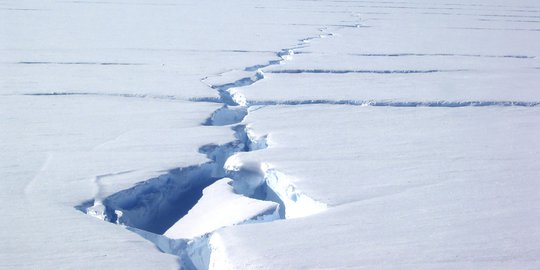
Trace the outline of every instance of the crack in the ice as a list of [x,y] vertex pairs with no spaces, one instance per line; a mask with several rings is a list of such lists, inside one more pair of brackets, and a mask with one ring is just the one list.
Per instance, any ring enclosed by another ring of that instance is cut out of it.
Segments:
[[212,161],[201,164],[171,169],[166,173],[142,182],[131,188],[116,193],[103,198],[98,193],[94,199],[83,203],[76,208],[103,220],[136,228],[157,234],[161,234],[190,210],[202,196],[202,190],[227,174],[223,168],[226,160],[235,153],[249,150],[245,138],[247,138],[245,126],[234,127],[236,140],[223,145],[210,144],[200,147],[199,152],[203,153]]
[[[205,125],[229,125],[225,122],[222,122],[217,119],[226,118],[231,121],[233,117],[229,118],[220,116],[222,114],[228,114],[232,115],[237,114],[247,114],[247,110],[252,111],[259,107],[268,106],[288,106],[311,105],[340,105],[382,107],[443,107],[447,108],[468,107],[487,107],[491,106],[496,107],[535,107],[540,106],[540,101],[511,101],[507,100],[491,101],[473,100],[451,101],[444,100],[426,101],[399,101],[377,100],[336,100],[326,99],[288,100],[254,100],[246,99],[246,107],[240,107],[235,109],[242,110],[242,113],[239,112],[235,113],[221,108],[213,113],[211,117],[206,120]],[[212,97],[205,98],[189,99],[193,102],[221,103]],[[218,123],[210,124],[213,120]],[[237,119],[241,117],[239,115]]]
[[470,57],[493,58],[507,58],[528,59],[532,59],[536,58],[535,56],[519,55],[493,55],[471,54],[462,54],[440,53],[352,53],[348,55],[368,57],[396,57],[419,56],[429,56],[458,57]]
[[[238,88],[247,86],[251,85],[260,80],[264,78],[263,73],[257,70],[252,76],[244,77],[237,80],[233,82],[220,85],[214,85],[208,84],[209,87],[218,91],[219,95],[220,95],[221,101],[226,106],[236,106],[243,105],[241,100],[229,91],[233,88]],[[206,78],[202,80],[204,82]]]
[[300,74],[304,73],[323,74],[347,74],[351,73],[366,74],[420,74],[431,73],[450,72],[454,72],[467,71],[464,69],[440,70],[441,69],[416,70],[345,70],[323,69],[285,69],[281,70],[274,70],[266,71],[267,73],[284,74]]
[[540,31],[540,29],[535,29],[517,28],[498,28],[480,27],[446,27],[449,29],[468,30],[477,30],[504,31],[530,31],[535,32]]
[[486,107],[490,106],[507,107],[515,106],[516,107],[535,107],[540,106],[540,102],[534,101],[388,101],[366,100],[335,100],[315,99],[313,100],[285,100],[281,101],[275,100],[249,100],[247,101],[250,106],[266,106],[289,105],[314,105],[318,104],[333,105],[371,106],[374,107],[444,107],[448,108],[463,107]]
[[[161,251],[179,256],[183,266],[188,269],[207,269],[212,266],[217,245],[222,245],[215,239],[220,236],[211,232],[194,239],[169,239],[161,234],[177,222],[193,208],[202,196],[202,190],[225,177],[232,178],[232,187],[236,193],[254,199],[275,202],[279,207],[279,217],[266,218],[261,216],[261,222],[271,221],[277,218],[291,218],[304,216],[323,211],[328,206],[314,200],[296,188],[287,177],[266,163],[244,164],[236,154],[240,152],[250,152],[268,148],[267,136],[256,137],[245,125],[240,124],[249,112],[249,105],[246,99],[236,88],[249,86],[265,78],[262,68],[280,64],[292,58],[296,49],[304,48],[309,41],[303,38],[297,46],[276,52],[277,59],[265,63],[244,68],[244,72],[251,73],[232,82],[221,84],[209,84],[206,77],[200,80],[219,93],[220,99],[209,97],[191,99],[192,101],[222,103],[222,107],[213,112],[203,124],[215,126],[231,124],[237,140],[221,145],[206,145],[200,148],[200,152],[206,154],[211,161],[201,164],[173,169],[162,175],[140,183],[133,187],[116,193],[104,198],[98,193],[94,199],[83,203],[75,208],[106,221],[123,225],[154,243]],[[95,93],[31,93],[27,95],[102,95]],[[331,37],[332,33],[318,35],[318,38]],[[253,221],[260,220],[257,215]]]
[[[235,192],[254,199],[272,201],[279,204],[279,214],[280,218],[298,217],[313,214],[324,210],[327,206],[310,198],[300,191],[283,175],[266,163],[250,164],[243,164],[234,154],[227,158],[223,167],[227,173],[227,177],[233,179],[232,184]],[[303,48],[313,38],[301,39],[297,46],[276,52],[277,59],[271,60],[265,64],[258,64],[244,68],[244,72],[254,72],[249,76],[241,78],[229,83],[212,85],[207,84],[212,88],[218,91],[223,107],[213,112],[211,116],[205,121],[205,125],[234,125],[242,122],[249,112],[249,105],[246,98],[235,89],[251,85],[265,78],[262,68],[278,65],[292,58],[296,49]],[[189,241],[179,255],[182,259],[185,268],[206,269],[214,265],[212,255],[216,253],[215,238],[220,236],[209,231],[206,235]],[[245,130],[243,138],[239,137],[245,144],[247,152],[268,148],[266,136],[255,138],[244,125],[237,125],[232,128]],[[319,38],[330,37],[334,35],[331,33],[318,36]],[[216,102],[212,99],[200,99],[196,101],[203,101]],[[208,77],[201,80],[206,83]]]

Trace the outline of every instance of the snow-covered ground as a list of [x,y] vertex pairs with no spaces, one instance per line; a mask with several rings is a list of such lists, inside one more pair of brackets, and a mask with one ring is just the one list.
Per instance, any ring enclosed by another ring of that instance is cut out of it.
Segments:
[[506,1],[499,0],[329,1],[278,0],[184,1],[68,1],[0,0],[0,269],[508,269],[540,269],[540,91],[540,4],[532,0]]

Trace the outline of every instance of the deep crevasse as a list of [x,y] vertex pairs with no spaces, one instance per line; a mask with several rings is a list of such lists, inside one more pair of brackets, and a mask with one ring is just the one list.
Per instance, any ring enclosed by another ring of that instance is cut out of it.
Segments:
[[[314,39],[331,36],[334,34],[326,34],[300,40],[296,47],[284,49],[276,53],[278,60],[271,60],[266,64],[247,67],[240,73],[249,73],[242,78],[220,84],[207,83],[208,77],[200,80],[219,92],[223,106],[211,114],[204,124],[214,126],[232,125],[236,140],[223,145],[207,145],[200,148],[200,153],[205,153],[212,162],[183,168],[176,168],[165,174],[149,180],[127,190],[121,191],[104,199],[97,198],[77,207],[88,214],[98,218],[125,226],[153,243],[163,252],[180,256],[183,268],[190,269],[227,269],[227,257],[224,245],[218,233],[209,231],[200,236],[190,239],[172,239],[162,235],[175,220],[181,221],[197,204],[207,189],[228,177],[232,180],[228,184],[232,186],[234,193],[256,200],[272,202],[277,205],[275,210],[267,210],[240,222],[220,226],[240,225],[307,216],[323,211],[327,208],[325,204],[314,200],[296,188],[290,178],[267,163],[243,163],[235,153],[261,150],[268,147],[267,135],[258,137],[248,126],[240,124],[249,113],[250,105],[245,97],[238,89],[255,83],[265,78],[262,68],[280,64],[293,58],[295,48],[300,48]],[[183,205],[179,215],[176,207],[179,203]],[[222,78],[228,72],[216,76]]]

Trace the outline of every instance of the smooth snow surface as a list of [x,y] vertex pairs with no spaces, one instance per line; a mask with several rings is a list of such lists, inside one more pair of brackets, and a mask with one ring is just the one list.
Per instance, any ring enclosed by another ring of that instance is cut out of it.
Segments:
[[0,0],[0,265],[0,269],[314,269],[540,269],[540,249],[540,2],[528,0],[305,1],[301,0],[157,1],[74,1]]

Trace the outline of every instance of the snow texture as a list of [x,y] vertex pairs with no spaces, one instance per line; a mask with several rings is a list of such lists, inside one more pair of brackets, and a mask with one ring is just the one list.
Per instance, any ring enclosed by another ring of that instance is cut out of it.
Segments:
[[540,141],[540,46],[540,5],[532,0],[507,1],[497,0],[335,1],[269,0],[193,1],[62,1],[0,1],[0,200],[0,269],[130,269],[540,269]]

